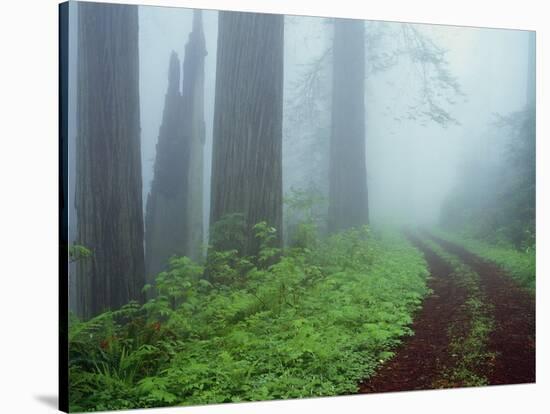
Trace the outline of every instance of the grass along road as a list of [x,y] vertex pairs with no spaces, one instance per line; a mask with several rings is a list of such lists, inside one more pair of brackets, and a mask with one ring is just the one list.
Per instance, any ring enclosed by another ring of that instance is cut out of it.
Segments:
[[374,376],[360,384],[360,392],[364,393],[504,384],[528,383],[535,381],[535,316],[534,297],[530,292],[520,286],[501,268],[475,255],[457,244],[440,239],[427,233],[420,235],[409,235],[410,240],[424,255],[431,273],[429,285],[433,293],[425,299],[422,308],[416,315],[412,328],[415,335],[406,339],[396,351],[395,357],[383,364]]
[[489,377],[489,384],[507,384],[530,383],[535,382],[535,318],[536,314],[535,305],[535,297],[531,292],[522,287],[508,274],[498,266],[474,254],[457,244],[442,239],[431,237],[445,249],[458,257],[480,275],[480,286],[488,302],[492,306],[495,325],[491,333],[489,343],[489,349],[497,355],[495,361],[494,367]]

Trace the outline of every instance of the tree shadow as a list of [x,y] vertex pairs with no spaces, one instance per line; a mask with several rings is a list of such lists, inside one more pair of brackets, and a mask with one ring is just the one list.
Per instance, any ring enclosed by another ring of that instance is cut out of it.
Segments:
[[39,395],[34,397],[36,400],[51,408],[58,409],[58,396],[56,395]]

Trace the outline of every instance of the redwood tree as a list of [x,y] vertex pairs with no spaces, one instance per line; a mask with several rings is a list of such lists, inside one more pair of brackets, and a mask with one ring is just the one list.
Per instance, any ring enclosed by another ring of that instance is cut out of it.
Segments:
[[365,39],[364,20],[336,19],[334,25],[333,59],[332,111],[329,164],[329,231],[335,232],[367,224],[368,220],[368,204],[365,144]]
[[245,227],[244,254],[253,254],[257,252],[258,244],[251,227],[262,220],[278,230],[277,244],[281,243],[282,213],[282,133],[284,16],[278,15],[221,11],[219,15],[213,143],[213,151],[211,193],[211,224],[215,223],[226,215],[237,213],[243,215]]
[[84,317],[90,317],[110,308],[117,308],[132,300],[141,300],[145,277],[143,244],[142,189],[140,142],[139,69],[138,40],[138,6],[85,3],[78,4],[78,57],[76,197],[76,204],[78,227],[78,243],[92,250],[92,257],[78,262],[78,313]]

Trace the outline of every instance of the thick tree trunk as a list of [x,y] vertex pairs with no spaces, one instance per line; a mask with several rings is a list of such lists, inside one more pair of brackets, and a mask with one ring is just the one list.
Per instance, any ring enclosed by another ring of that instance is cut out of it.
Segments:
[[108,5],[93,3],[80,3],[78,9],[78,78],[77,115],[78,119],[76,204],[78,227],[78,243],[90,248],[93,254],[91,258],[79,261],[78,278],[78,313],[87,318],[109,309],[117,308],[132,300],[141,300],[145,274],[144,268],[140,139],[138,28],[138,6]]
[[156,274],[164,270],[167,266],[170,257],[174,255],[180,256],[186,254],[186,238],[188,230],[186,220],[186,193],[188,169],[188,144],[184,135],[184,124],[182,116],[183,105],[181,95],[179,91],[181,67],[176,53],[172,52],[169,64],[169,81],[166,96],[162,122],[157,143],[154,176],[147,202],[146,219],[146,247],[147,281],[152,283]]
[[336,19],[334,25],[332,108],[332,116],[329,169],[329,231],[335,232],[367,224],[368,220],[368,205],[365,142],[365,106],[364,101],[365,81],[365,47],[364,22],[360,20]]
[[217,54],[217,73],[215,97],[211,199],[211,225],[227,214],[240,213],[244,215],[247,231],[243,254],[257,253],[258,243],[251,229],[254,224],[263,221],[276,228],[278,233],[277,245],[281,243],[282,215],[282,116],[283,94],[283,58],[284,23],[283,16],[251,13],[220,12]]
[[186,46],[183,67],[184,78],[182,88],[184,128],[185,138],[189,146],[189,167],[187,179],[187,205],[186,210],[188,227],[186,253],[190,257],[195,260],[200,260],[203,256],[203,178],[205,131],[204,108],[204,59],[207,54],[202,22],[202,12],[194,9],[193,28]]

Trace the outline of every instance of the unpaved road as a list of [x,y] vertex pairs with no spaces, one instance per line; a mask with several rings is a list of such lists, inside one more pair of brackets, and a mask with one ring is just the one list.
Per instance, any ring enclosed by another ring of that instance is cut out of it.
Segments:
[[[379,370],[374,376],[360,384],[360,393],[418,390],[441,388],[438,376],[455,363],[449,352],[449,341],[448,328],[452,323],[455,327],[464,324],[464,333],[468,331],[469,322],[464,314],[464,302],[467,298],[467,293],[454,278],[452,267],[435,253],[418,237],[410,235],[409,238],[416,247],[423,252],[431,274],[429,286],[434,292],[424,300],[422,308],[415,316],[412,328],[415,334],[405,339],[392,359],[381,366]],[[494,323],[487,346],[495,356],[489,368],[481,362],[478,374],[486,378],[490,385],[528,383],[535,382],[535,303],[534,296],[517,285],[515,281],[500,268],[467,251],[459,245],[428,235],[428,237],[450,253],[456,256],[479,275],[479,286],[489,306]],[[444,387],[462,386],[448,383]]]

